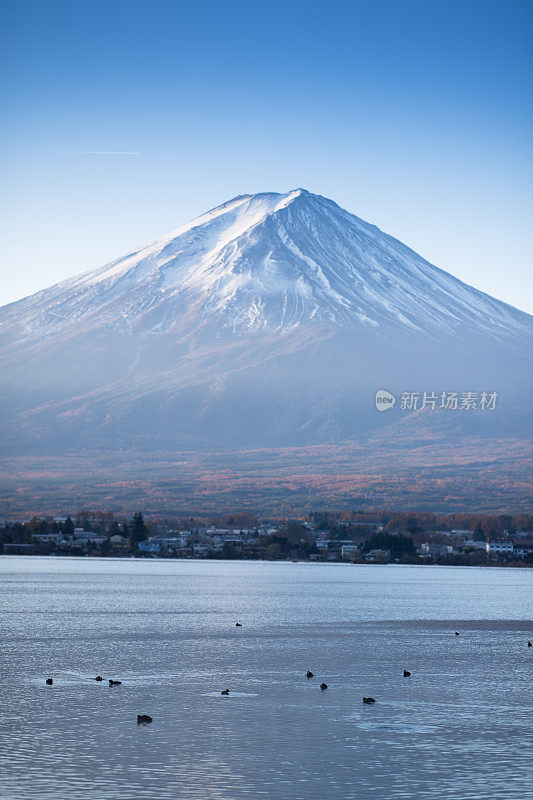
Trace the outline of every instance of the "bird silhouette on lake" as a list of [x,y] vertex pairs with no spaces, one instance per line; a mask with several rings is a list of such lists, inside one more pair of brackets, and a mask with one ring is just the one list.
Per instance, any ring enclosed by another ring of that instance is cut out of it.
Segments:
[[328,685],[324,682],[320,684],[320,688],[323,692],[324,691],[328,688]]
[[455,631],[455,636],[459,636],[459,632]]
[[533,646],[531,641],[528,641],[528,645],[526,646],[531,647]]
[[307,679],[314,677],[314,673],[311,671],[307,671],[306,675]]
[[365,704],[372,704],[376,702],[374,698],[370,697],[363,697],[362,702]]
[[404,669],[403,674],[404,677],[409,677],[411,676],[411,672],[407,670]]
[[46,678],[46,684],[49,685],[53,685],[53,680],[52,678],[48,678],[47,680]]
[[121,681],[109,679],[109,686],[121,685],[122,683]]
[[226,696],[230,694],[230,690],[228,689],[224,689],[226,690],[221,691],[221,695],[225,695]]
[[238,627],[242,627],[242,624],[238,622],[236,622],[235,626]]
[[143,724],[149,724],[153,722],[152,717],[148,715],[143,714],[141,715],[137,715],[137,723],[138,725]]
[[99,682],[103,681],[103,680],[102,676],[97,676],[95,679],[95,681]]

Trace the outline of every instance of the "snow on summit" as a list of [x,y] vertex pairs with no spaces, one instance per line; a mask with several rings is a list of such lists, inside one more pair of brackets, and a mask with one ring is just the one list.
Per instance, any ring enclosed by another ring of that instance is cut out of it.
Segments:
[[0,327],[21,321],[25,334],[49,334],[76,326],[118,328],[141,335],[158,334],[200,326],[208,321],[234,333],[283,332],[317,323],[380,330],[389,326],[434,334],[469,330],[494,337],[524,336],[530,328],[529,316],[466,285],[431,264],[397,240],[339,207],[334,201],[298,188],[285,194],[265,193],[238,196],[144,247],[102,267],[63,282],[0,310]]
[[[153,242],[117,260],[0,309],[0,369],[3,379],[0,395],[5,437],[11,453],[34,453],[44,458],[51,452],[130,452],[164,454],[169,450],[247,449],[367,440],[384,426],[403,448],[407,440],[425,443],[441,440],[456,448],[459,436],[492,437],[495,431],[521,437],[526,429],[531,394],[529,348],[531,317],[466,285],[431,264],[397,240],[321,196],[297,189],[286,193],[264,193],[238,196]],[[495,392],[502,396],[502,414],[418,415],[404,429],[398,403],[388,416],[375,412],[375,392],[382,387],[401,397],[401,392]]]

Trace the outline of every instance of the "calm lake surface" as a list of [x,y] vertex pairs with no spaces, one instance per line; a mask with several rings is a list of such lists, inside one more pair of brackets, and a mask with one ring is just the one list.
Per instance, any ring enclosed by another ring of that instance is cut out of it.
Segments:
[[[138,800],[188,798],[207,800],[398,800],[411,797],[426,800],[519,800],[533,797],[531,762],[531,696],[533,649],[526,646],[533,633],[533,574],[532,570],[435,567],[323,565],[314,564],[2,557],[0,561],[1,653],[0,797],[5,800]],[[136,726],[137,713],[153,716],[150,726]],[[361,704],[366,694],[377,699],[372,707]],[[108,687],[107,678],[122,680],[122,686]],[[306,680],[308,668],[317,676]],[[93,681],[99,673],[107,682]],[[321,693],[321,680],[330,688]],[[55,685],[44,685],[50,675]]]

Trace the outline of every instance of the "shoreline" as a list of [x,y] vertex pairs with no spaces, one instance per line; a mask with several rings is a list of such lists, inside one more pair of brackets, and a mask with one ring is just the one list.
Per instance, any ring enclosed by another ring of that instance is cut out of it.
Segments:
[[316,566],[371,567],[402,567],[406,568],[415,567],[427,568],[470,569],[521,569],[525,571],[532,569],[533,565],[496,563],[492,564],[480,564],[410,563],[400,563],[392,562],[384,563],[366,562],[328,561],[282,559],[226,559],[174,557],[154,557],[103,555],[104,556],[84,555],[36,554],[8,554],[0,553],[0,559],[12,559],[16,558],[33,559],[41,558],[46,559],[89,561],[146,562],[154,562],[163,563],[172,562],[206,564],[230,563],[235,564],[241,563],[249,565],[254,564],[266,565],[271,564],[283,564],[289,566],[305,565]]

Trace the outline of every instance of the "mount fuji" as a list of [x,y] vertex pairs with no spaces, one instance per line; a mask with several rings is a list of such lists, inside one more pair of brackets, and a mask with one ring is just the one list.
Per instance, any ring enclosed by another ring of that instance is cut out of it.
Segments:
[[494,338],[522,337],[531,332],[530,317],[464,284],[429,263],[395,239],[344,210],[332,201],[298,188],[286,194],[269,193],[238,196],[162,238],[110,264],[61,283],[1,310],[2,331],[18,323],[21,339],[64,334],[84,328],[102,328],[144,336],[196,329],[209,320],[234,334],[274,333],[278,335],[319,323],[379,330],[392,325],[398,330],[407,329],[435,336],[470,332]]
[[[498,436],[524,437],[531,390],[529,352],[533,330],[532,317],[467,285],[423,259],[405,245],[327,199],[298,188],[285,194],[265,193],[238,196],[150,244],[111,263],[65,281],[0,309],[3,439],[6,453],[60,454],[92,449],[100,453],[134,449],[137,453],[246,449],[365,442],[370,452],[376,441],[413,441],[430,433],[435,443],[473,436],[482,444]],[[500,401],[495,413],[422,413],[419,408],[378,414],[373,399],[380,388],[393,392],[497,392]]]

